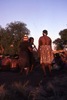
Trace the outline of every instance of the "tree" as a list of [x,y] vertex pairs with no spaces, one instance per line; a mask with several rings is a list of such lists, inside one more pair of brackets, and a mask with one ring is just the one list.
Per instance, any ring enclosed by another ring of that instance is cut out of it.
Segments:
[[67,29],[65,29],[61,31],[60,30],[59,34],[62,40],[64,45],[67,44]]
[[4,32],[5,34],[5,29],[0,26],[0,54],[3,54],[4,50],[3,43],[4,45],[3,36]]
[[62,39],[58,38],[52,42],[56,45],[56,50],[59,50],[63,49],[63,44],[62,46],[63,42]]
[[16,40],[17,38],[20,39],[24,36],[23,35],[27,34],[28,36],[30,33],[29,28],[28,30],[25,23],[22,23],[18,21],[14,22],[15,23],[11,22],[9,25],[8,23],[6,29],[7,33],[9,33],[13,35]]
[[52,42],[54,43],[55,45],[56,43],[56,48],[57,50],[64,49],[64,45],[65,47],[67,44],[67,29],[65,29],[59,32],[60,38],[58,38]]
[[25,34],[28,35],[30,34],[30,30],[26,27],[26,24],[18,21],[14,22],[15,23],[11,22],[11,23],[6,25],[5,29],[1,27],[0,28],[0,43],[3,45],[4,49],[4,54],[8,53],[9,54],[14,54],[18,53],[18,47],[20,42],[22,38]]

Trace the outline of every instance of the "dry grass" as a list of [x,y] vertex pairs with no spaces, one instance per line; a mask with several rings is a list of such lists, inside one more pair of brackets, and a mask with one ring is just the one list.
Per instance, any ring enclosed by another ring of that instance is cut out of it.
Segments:
[[31,86],[33,85],[28,83],[30,83],[30,80],[26,79],[28,80],[24,82],[25,83],[19,82],[14,82],[10,84],[7,85],[5,84],[0,85],[0,100],[67,100],[66,97],[67,99],[67,71],[63,71],[65,72],[61,71],[63,72],[59,74],[52,77],[48,77],[43,79],[39,84],[38,86]]

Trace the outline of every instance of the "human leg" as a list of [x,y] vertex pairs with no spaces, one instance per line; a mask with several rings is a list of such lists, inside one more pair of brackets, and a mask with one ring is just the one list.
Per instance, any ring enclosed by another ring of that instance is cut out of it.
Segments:
[[46,75],[46,71],[45,66],[46,68],[45,64],[41,64],[41,66],[43,70],[45,77]]

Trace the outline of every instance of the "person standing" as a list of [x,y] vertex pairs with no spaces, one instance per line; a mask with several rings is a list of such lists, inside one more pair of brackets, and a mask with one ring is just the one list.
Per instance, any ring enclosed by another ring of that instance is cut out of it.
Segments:
[[27,35],[23,35],[25,36],[23,37],[21,42],[19,46],[19,55],[18,64],[21,70],[21,74],[24,70],[25,68],[26,70],[25,69],[27,75],[29,72],[30,63],[29,50],[29,43],[28,39],[29,39]]
[[46,35],[48,35],[48,31],[47,30],[43,30],[43,33],[42,31],[43,36],[40,37],[38,41],[38,52],[40,60],[40,63],[44,72],[44,75],[46,75],[46,69],[44,68],[48,67],[49,69],[50,74],[51,72],[51,64],[53,60],[52,46],[52,41],[50,37],[48,36]]
[[24,35],[23,39],[22,37],[22,41],[19,46],[19,60],[18,60],[20,68],[22,66],[21,70],[21,74],[24,68],[26,69],[27,67],[26,74],[27,74],[32,71],[32,70],[34,63],[33,50],[32,45],[34,41],[34,38],[31,37],[30,39],[27,35]]
[[31,37],[29,39],[29,51],[30,61],[30,65],[31,69],[30,67],[30,73],[32,71],[35,64],[35,60],[34,53],[34,49],[36,49],[36,46],[34,44],[34,39],[35,38]]

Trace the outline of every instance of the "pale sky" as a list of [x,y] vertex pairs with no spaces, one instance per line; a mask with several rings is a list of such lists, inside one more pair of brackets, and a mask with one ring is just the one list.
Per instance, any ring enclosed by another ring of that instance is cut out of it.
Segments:
[[53,42],[56,38],[59,38],[59,34],[58,33],[62,30],[67,28],[67,0],[0,0],[0,24],[2,27],[6,27],[6,23],[7,25],[8,23],[18,21],[23,22],[28,25],[27,26],[27,27],[30,31],[30,36],[34,37],[35,40],[34,41],[35,44],[38,48],[38,40],[41,35],[42,37],[42,32],[45,28],[46,29],[48,30],[48,34],[51,38]]

